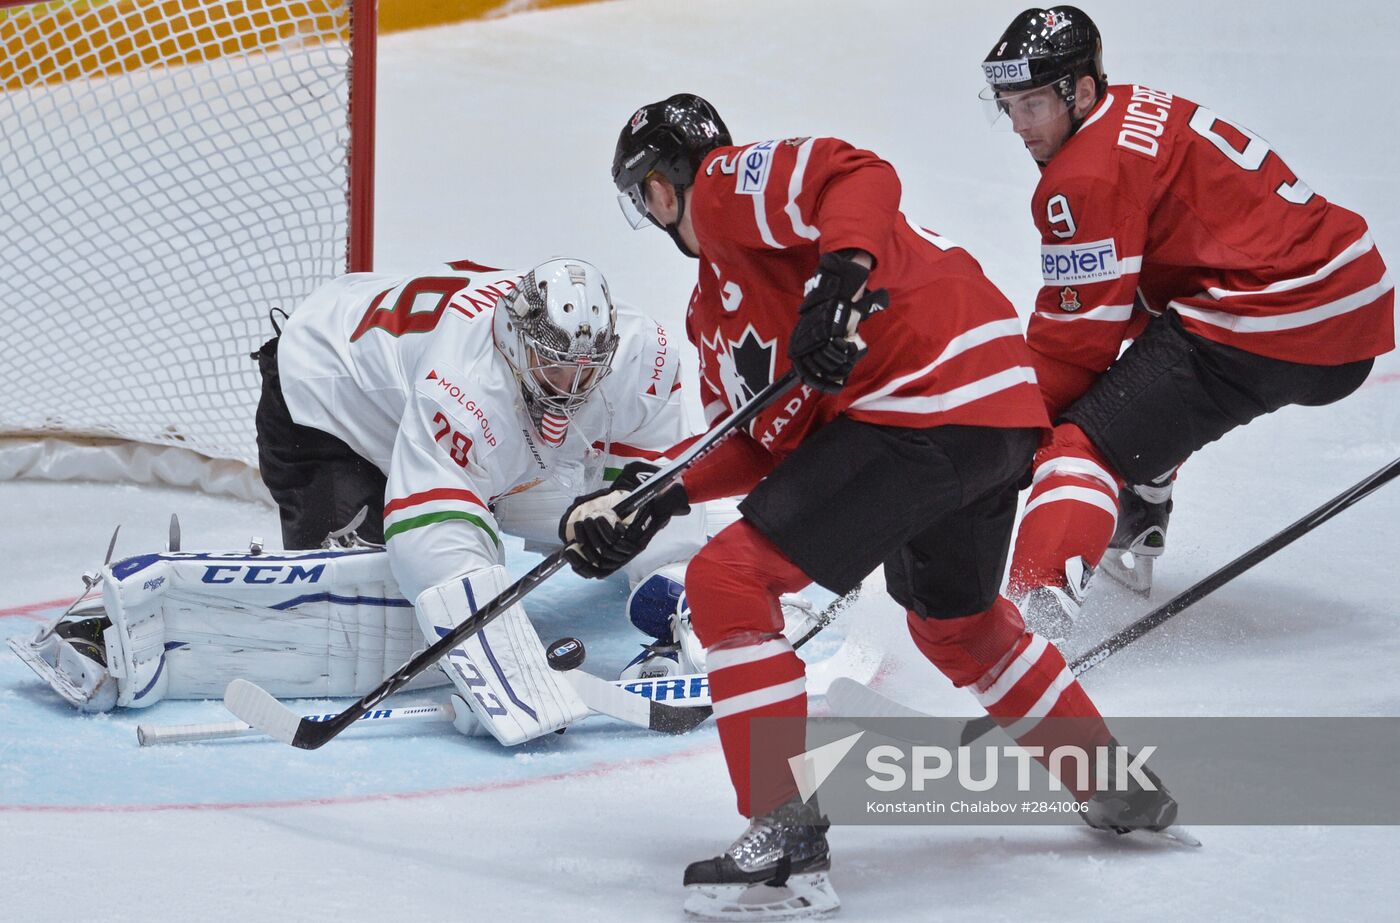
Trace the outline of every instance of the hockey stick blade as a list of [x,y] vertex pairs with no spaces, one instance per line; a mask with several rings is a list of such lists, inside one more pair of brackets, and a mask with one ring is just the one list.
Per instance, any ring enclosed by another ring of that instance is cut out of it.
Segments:
[[693,730],[705,721],[713,712],[712,706],[681,707],[671,706],[655,701],[650,701],[649,729],[667,734],[683,734]]
[[224,704],[231,713],[242,721],[281,742],[306,749],[315,749],[320,743],[308,746],[305,739],[299,741],[303,724],[314,727],[316,723],[307,720],[298,715],[260,687],[246,680],[240,678],[232,681],[225,690]]
[[[1400,475],[1399,457],[1242,555],[1236,558],[1163,604],[1089,649],[1068,664],[1073,675],[1078,677],[1280,550],[1361,500]],[[997,725],[989,716],[968,722],[964,730],[961,743],[968,745],[992,730]]]

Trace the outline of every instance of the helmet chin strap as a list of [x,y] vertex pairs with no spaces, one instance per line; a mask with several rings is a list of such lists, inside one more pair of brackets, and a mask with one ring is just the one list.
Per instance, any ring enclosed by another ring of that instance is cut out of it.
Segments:
[[691,259],[698,259],[699,255],[691,252],[685,243],[680,233],[679,226],[685,212],[686,200],[683,190],[677,189],[676,193],[678,205],[677,216],[673,222],[663,225],[656,221],[658,227],[665,231],[682,254]]

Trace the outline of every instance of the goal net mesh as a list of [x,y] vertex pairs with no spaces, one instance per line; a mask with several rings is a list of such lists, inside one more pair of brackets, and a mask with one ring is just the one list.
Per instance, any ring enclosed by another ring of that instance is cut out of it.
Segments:
[[252,352],[273,332],[267,317],[272,307],[292,308],[316,286],[345,270],[348,215],[351,0],[262,0],[69,2],[0,4],[0,405],[0,435],[110,438],[184,447],[209,457],[255,463],[254,415],[260,383]]

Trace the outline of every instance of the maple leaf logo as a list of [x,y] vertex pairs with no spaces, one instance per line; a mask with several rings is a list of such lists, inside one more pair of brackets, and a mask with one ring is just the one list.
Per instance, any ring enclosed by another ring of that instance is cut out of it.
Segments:
[[732,370],[731,374],[725,375],[725,386],[729,394],[732,406],[738,408],[748,403],[757,394],[772,383],[776,356],[776,339],[763,340],[750,324],[738,341],[728,343],[728,362],[721,365],[729,365]]

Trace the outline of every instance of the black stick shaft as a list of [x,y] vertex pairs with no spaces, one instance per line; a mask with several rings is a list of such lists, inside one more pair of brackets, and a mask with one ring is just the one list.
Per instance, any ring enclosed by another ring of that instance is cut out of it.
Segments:
[[1264,560],[1361,500],[1400,474],[1400,457],[1306,515],[1249,551],[1238,557],[1131,624],[1077,657],[1069,666],[1076,676],[1085,672]]
[[[1075,658],[1069,665],[1074,675],[1078,677],[1248,570],[1369,495],[1400,474],[1400,457],[1317,508],[1249,551],[1228,563],[1171,599]],[[963,728],[962,743],[966,745],[989,732],[996,724],[989,716],[972,720]]]

